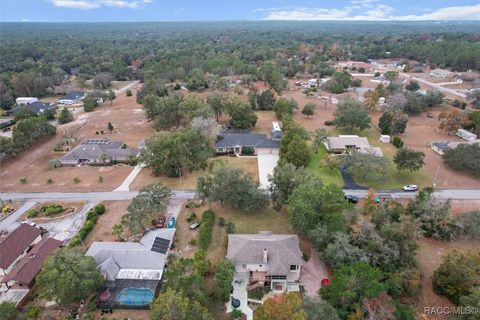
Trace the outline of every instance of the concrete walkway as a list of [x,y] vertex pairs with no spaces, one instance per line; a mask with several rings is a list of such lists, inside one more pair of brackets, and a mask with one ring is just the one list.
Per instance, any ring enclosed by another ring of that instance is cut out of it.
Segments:
[[113,189],[114,192],[121,191],[130,191],[129,186],[142,170],[143,166],[142,164],[139,164],[135,166],[130,173],[124,180],[121,185],[114,190]]
[[32,208],[37,204],[37,202],[31,201],[25,203],[18,209],[0,222],[0,230],[6,230],[10,232],[17,228],[20,224],[21,223],[17,221],[20,217],[22,215]]

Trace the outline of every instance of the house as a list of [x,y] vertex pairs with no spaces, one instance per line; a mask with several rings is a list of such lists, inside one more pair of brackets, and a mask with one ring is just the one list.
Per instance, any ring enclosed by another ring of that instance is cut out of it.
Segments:
[[[175,229],[161,228],[147,231],[138,242],[93,242],[85,255],[94,258],[100,270],[106,281],[97,298],[98,305],[102,308],[123,308],[133,306],[141,308],[147,308],[153,299],[158,290],[158,285],[162,277],[169,252],[175,233]],[[139,291],[143,294],[133,296],[132,291]]]
[[273,292],[295,291],[299,291],[299,285],[300,269],[303,264],[302,255],[299,245],[299,240],[297,235],[283,235],[273,234],[268,231],[261,231],[257,234],[229,234],[228,237],[227,259],[231,260],[235,265],[236,277],[244,277],[249,279],[249,290],[254,286],[268,286]]
[[31,104],[32,103],[38,101],[38,98],[34,97],[19,97],[17,98],[16,99],[16,103],[18,106]]
[[249,149],[257,154],[261,153],[266,154],[279,154],[279,143],[277,140],[271,139],[265,134],[253,133],[246,131],[240,131],[224,130],[217,136],[217,140],[214,147],[217,154],[234,154],[238,155],[243,153],[247,154],[246,149]]
[[465,140],[471,142],[475,141],[477,139],[477,135],[464,129],[458,129],[456,133],[456,135]]
[[7,235],[3,237],[0,237],[0,276],[4,276],[8,274],[17,263],[21,259],[29,252],[31,248],[41,240],[41,230],[28,224],[24,223]]
[[54,105],[50,104],[51,103],[46,103],[39,101],[35,101],[28,104],[23,104],[11,109],[6,111],[7,116],[8,115],[12,115],[20,111],[25,109],[29,110],[34,113],[34,114],[39,115],[46,111],[47,110],[53,110],[55,109]]
[[80,103],[86,96],[86,93],[81,91],[73,91],[75,92],[71,92],[62,97],[58,100],[57,101],[58,104],[67,105],[71,105],[76,103]]
[[73,166],[81,164],[93,165],[97,165],[121,163],[128,163],[132,157],[137,157],[140,151],[139,149],[133,149],[125,148],[124,142],[118,141],[113,141],[109,139],[86,139],[59,160],[62,166]]
[[436,142],[432,142],[430,146],[432,150],[441,155],[443,155],[446,150],[449,149],[456,149],[459,145],[464,144],[471,144],[474,142],[454,141],[438,141]]
[[432,77],[447,78],[453,77],[454,73],[447,70],[436,68],[438,69],[435,69],[430,72],[430,76]]
[[9,289],[12,288],[32,288],[36,275],[41,271],[44,262],[52,253],[55,250],[61,246],[62,242],[52,238],[45,238],[35,245],[31,251],[20,259],[8,274],[8,275],[1,280],[1,283],[5,283]]
[[371,153],[381,157],[383,154],[380,148],[371,146],[367,138],[354,135],[340,135],[337,137],[327,137],[327,138],[324,144],[326,146],[328,153],[339,154],[347,154],[353,151],[361,153]]

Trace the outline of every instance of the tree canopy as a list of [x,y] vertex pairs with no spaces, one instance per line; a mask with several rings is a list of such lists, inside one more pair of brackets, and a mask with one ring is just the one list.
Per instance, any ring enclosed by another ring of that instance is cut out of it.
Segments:
[[335,118],[334,122],[336,127],[344,128],[352,132],[355,129],[362,130],[370,128],[371,120],[368,115],[368,111],[364,109],[358,101],[352,100],[347,100],[338,104],[337,108],[334,113]]

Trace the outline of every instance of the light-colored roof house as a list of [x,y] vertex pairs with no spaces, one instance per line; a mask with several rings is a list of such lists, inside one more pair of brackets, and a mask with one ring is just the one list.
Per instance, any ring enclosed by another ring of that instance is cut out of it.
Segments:
[[434,77],[438,77],[445,78],[451,77],[455,74],[452,72],[447,70],[436,68],[438,69],[435,69],[430,72],[430,76]]
[[262,231],[257,234],[229,234],[228,238],[227,259],[231,260],[235,265],[237,273],[247,273],[251,284],[268,282],[273,290],[282,291],[299,287],[291,284],[298,283],[300,273],[300,269],[303,264],[302,254],[299,245],[299,240],[297,235],[287,235],[273,234],[267,231]]
[[120,141],[112,141],[109,139],[87,139],[73,149],[59,160],[63,166],[69,166],[81,164],[89,164],[114,163],[118,162],[123,163],[128,162],[129,158],[138,156],[140,149],[135,149],[123,148],[124,144]]
[[174,237],[175,229],[161,228],[147,231],[141,239],[137,242],[93,242],[86,254],[94,258],[106,280],[113,281],[120,279],[145,280],[160,280],[162,276],[171,243]]
[[327,149],[330,153],[342,154],[347,153],[354,151],[362,153],[370,153],[374,154],[378,156],[383,156],[381,149],[377,147],[372,147],[366,137],[360,137],[356,135],[340,135],[337,137],[328,137],[324,143]]
[[446,150],[449,149],[456,149],[458,146],[462,144],[466,144],[470,145],[476,143],[480,143],[480,140],[476,140],[468,142],[464,141],[440,141],[432,142],[430,146],[432,150],[441,155],[443,155]]

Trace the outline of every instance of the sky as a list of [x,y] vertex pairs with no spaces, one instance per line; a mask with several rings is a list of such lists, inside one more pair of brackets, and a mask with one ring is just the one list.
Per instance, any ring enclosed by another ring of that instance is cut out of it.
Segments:
[[295,0],[143,0],[0,0],[0,21],[37,22],[74,22],[117,21],[165,21],[214,20],[394,20],[475,20],[480,21],[480,0],[327,0]]

